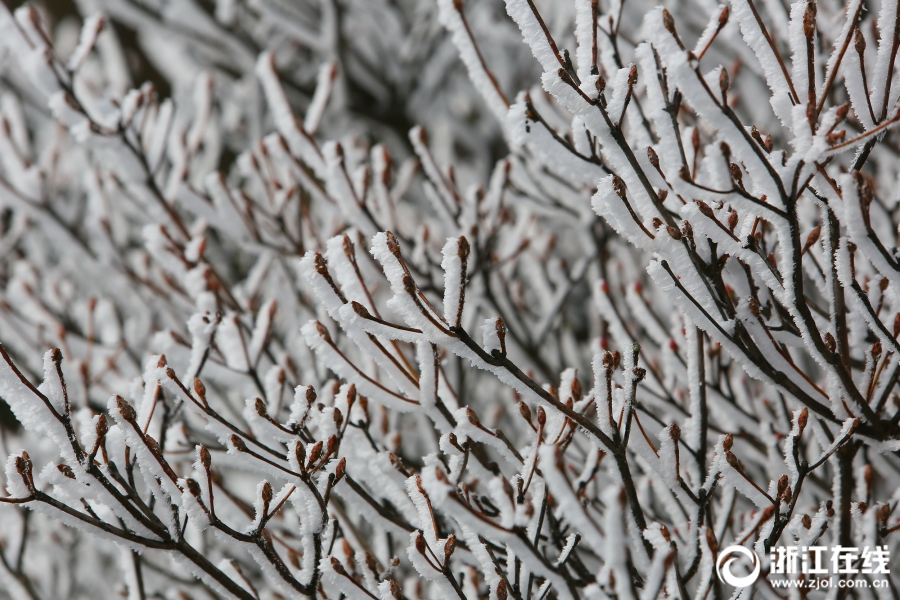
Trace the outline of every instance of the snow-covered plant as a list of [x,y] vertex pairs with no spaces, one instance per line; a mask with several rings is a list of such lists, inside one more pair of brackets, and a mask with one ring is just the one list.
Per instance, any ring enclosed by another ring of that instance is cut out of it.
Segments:
[[[504,0],[431,0],[78,0],[68,13],[55,4],[0,9],[0,394],[15,418],[0,416],[5,495],[0,495],[0,598],[239,598],[426,598],[678,600],[739,597],[898,597],[890,556],[900,552],[900,241],[898,2],[669,1],[664,9],[642,0]],[[762,572],[754,584],[733,588],[727,547],[755,554]],[[832,586],[801,587],[818,577]]]

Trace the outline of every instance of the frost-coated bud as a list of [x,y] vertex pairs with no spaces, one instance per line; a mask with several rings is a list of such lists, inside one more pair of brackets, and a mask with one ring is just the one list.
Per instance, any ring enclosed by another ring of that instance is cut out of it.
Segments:
[[245,443],[241,437],[236,435],[231,435],[229,438],[230,445],[238,452],[246,452],[247,448]]
[[121,396],[116,396],[115,399],[118,410],[123,419],[130,424],[135,425],[137,416],[133,407],[129,404]]
[[318,461],[322,454],[323,448],[324,445],[322,441],[317,441],[314,445],[310,451],[309,454],[307,466],[310,468]]
[[109,426],[107,417],[101,413],[98,418],[96,426],[96,434],[98,441],[103,439],[109,431]]
[[732,448],[733,444],[733,434],[726,434],[723,439],[723,448],[727,453]]
[[[897,159],[896,2],[794,3],[783,10],[739,0],[721,6],[629,0],[624,13],[619,2],[504,0],[505,15],[476,0],[436,0],[431,11],[414,2],[344,2],[339,14],[318,2],[166,2],[165,14],[133,10],[132,0],[103,0],[107,16],[86,12],[91,2],[0,10],[0,189],[0,394],[18,425],[4,428],[1,447],[32,450],[8,456],[0,519],[26,554],[6,582],[11,597],[51,596],[46,570],[89,598],[185,596],[191,572],[222,595],[247,600],[289,595],[358,598],[555,598],[711,596],[722,544],[775,552],[784,544],[845,546],[899,552],[894,504],[900,399],[899,163]],[[109,17],[126,23],[148,64],[167,65],[150,82],[131,89],[129,41],[107,27]],[[119,561],[96,560],[110,540],[127,547]],[[777,573],[759,572],[760,590],[773,588]],[[855,587],[858,600],[880,600],[876,589]],[[61,561],[60,539],[81,549]]]

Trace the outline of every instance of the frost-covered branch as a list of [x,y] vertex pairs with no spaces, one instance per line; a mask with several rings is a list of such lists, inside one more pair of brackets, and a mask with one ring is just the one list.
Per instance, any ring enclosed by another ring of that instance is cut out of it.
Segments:
[[505,12],[485,1],[96,0],[65,16],[51,3],[0,11],[0,408],[0,445],[7,458],[0,505],[0,598],[425,598],[682,600],[747,596],[717,575],[730,545],[756,552],[762,573],[751,591],[771,599],[786,597],[773,582],[802,575],[778,569],[786,547],[858,549],[856,564],[825,574],[865,598],[895,598],[897,586],[872,553],[898,551],[900,467],[900,280],[898,178],[897,4],[732,1],[727,6],[691,2],[659,7],[647,2],[504,0]]

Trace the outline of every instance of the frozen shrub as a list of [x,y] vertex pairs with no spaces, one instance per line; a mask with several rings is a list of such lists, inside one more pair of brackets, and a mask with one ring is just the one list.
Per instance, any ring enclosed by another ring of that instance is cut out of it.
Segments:
[[[61,598],[426,598],[679,600],[751,596],[897,598],[890,568],[900,523],[900,286],[898,156],[897,2],[695,2],[505,0],[426,0],[82,0],[68,17],[57,6],[0,8],[0,395],[15,416],[0,438],[7,457],[0,513],[0,597],[31,600]],[[741,551],[756,561],[759,579],[733,564]],[[829,581],[832,587],[779,589],[786,582]]]

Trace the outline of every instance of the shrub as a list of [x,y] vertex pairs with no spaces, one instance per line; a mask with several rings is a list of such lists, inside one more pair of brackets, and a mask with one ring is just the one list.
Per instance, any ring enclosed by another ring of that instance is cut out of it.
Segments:
[[[782,597],[778,581],[829,580],[833,589],[809,592],[896,598],[888,557],[897,547],[900,470],[898,174],[897,2],[867,12],[862,4],[733,0],[731,4],[505,0],[506,13],[486,0],[387,1],[86,0],[73,6],[1,8],[0,151],[0,393],[16,418],[3,432],[6,494],[0,516],[0,595],[15,598],[367,598],[616,599]],[[756,584],[729,576],[735,545],[764,571]]]

